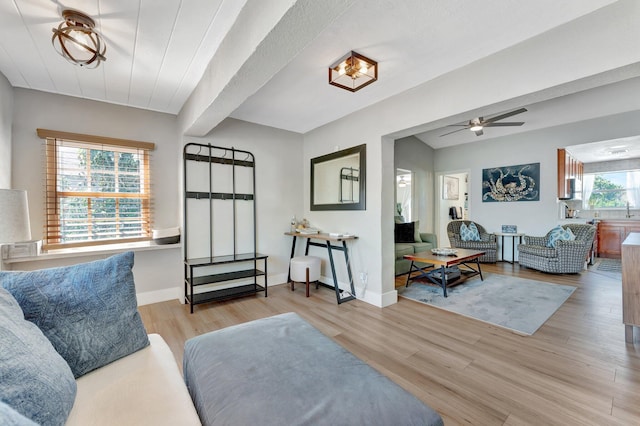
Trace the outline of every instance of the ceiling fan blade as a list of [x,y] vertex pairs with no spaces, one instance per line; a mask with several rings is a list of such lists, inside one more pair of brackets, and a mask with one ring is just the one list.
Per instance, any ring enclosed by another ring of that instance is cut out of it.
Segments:
[[479,131],[475,131],[476,136],[480,136],[483,135],[483,130],[477,130]]
[[488,123],[484,124],[484,127],[500,127],[517,126],[521,126],[525,123],[523,122],[495,122],[491,123]]
[[464,128],[455,130],[441,135],[439,136],[442,137],[448,135],[464,130],[468,129],[466,127]]
[[520,108],[520,109],[509,112],[493,117],[487,119],[483,121],[483,125],[487,125],[484,123],[490,123],[504,119],[527,111],[527,109],[525,108]]

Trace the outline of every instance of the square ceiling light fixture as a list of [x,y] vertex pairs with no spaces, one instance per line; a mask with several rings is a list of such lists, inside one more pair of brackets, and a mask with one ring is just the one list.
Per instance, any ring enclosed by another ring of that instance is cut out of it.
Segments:
[[351,51],[329,68],[329,84],[342,88],[349,91],[354,92],[376,81],[378,72],[378,66],[377,62],[355,52]]

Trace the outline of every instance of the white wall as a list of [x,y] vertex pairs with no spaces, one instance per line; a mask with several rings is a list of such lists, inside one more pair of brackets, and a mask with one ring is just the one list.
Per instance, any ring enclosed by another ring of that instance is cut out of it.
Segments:
[[[36,128],[42,128],[110,137],[154,142],[157,146],[151,157],[151,173],[153,181],[154,213],[154,228],[174,227],[180,225],[179,211],[181,192],[179,175],[181,160],[179,153],[180,140],[177,129],[175,116],[137,109],[25,89],[14,89],[13,144],[13,187],[28,190],[32,235],[34,239],[42,239],[44,223],[43,141],[36,136]],[[170,250],[137,252],[135,259],[136,293],[146,293],[180,287],[182,283],[182,257],[179,248]],[[79,258],[75,260],[17,263],[14,268],[30,269],[84,261],[88,258]]]
[[0,188],[7,189],[12,188],[11,184],[12,158],[12,142],[11,129],[13,118],[13,89],[4,75],[0,72]]
[[[303,217],[304,210],[301,195],[303,191],[302,138],[300,134],[228,118],[203,138],[185,137],[184,143],[192,142],[224,147],[230,147],[251,152],[255,156],[256,167],[257,247],[259,252],[269,256],[268,261],[269,285],[286,283],[292,238],[284,235],[290,228],[290,219],[294,215],[299,219]],[[202,225],[207,227],[208,217],[202,217]]]

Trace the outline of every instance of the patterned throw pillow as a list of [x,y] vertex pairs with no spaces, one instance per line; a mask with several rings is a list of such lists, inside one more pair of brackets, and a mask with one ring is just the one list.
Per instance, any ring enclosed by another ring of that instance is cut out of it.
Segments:
[[101,260],[71,266],[24,272],[10,271],[0,272],[0,284],[15,297],[23,311],[25,319],[35,323],[67,362],[76,378],[145,347],[149,345],[147,334],[138,311],[132,269],[134,262],[134,252],[127,252]]
[[549,239],[547,243],[547,247],[556,248],[557,246],[557,241],[562,240],[566,241],[570,241],[575,240],[575,236],[570,228],[563,228],[559,225],[552,229],[549,235]]
[[462,241],[481,241],[480,235],[475,223],[471,222],[468,226],[463,223],[460,228],[460,235]]

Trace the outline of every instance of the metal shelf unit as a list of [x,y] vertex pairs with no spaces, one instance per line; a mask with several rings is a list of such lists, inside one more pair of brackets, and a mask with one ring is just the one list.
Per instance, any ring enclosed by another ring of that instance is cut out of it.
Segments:
[[[248,151],[219,147],[208,144],[189,143],[183,148],[184,220],[184,291],[185,303],[190,304],[190,313],[194,312],[194,305],[252,295],[263,291],[267,298],[267,255],[257,253],[256,229],[255,162],[254,156]],[[214,200],[221,200],[232,204],[232,254],[214,255]],[[189,232],[207,232],[209,256],[189,259]],[[208,163],[208,191],[194,190],[188,172],[195,163]],[[213,164],[228,166],[232,169],[229,191],[213,191],[213,184],[215,177],[213,171]],[[208,224],[204,226],[200,223],[194,225],[189,223],[189,210],[191,203],[208,203]],[[237,253],[238,227],[252,225],[252,253]],[[251,191],[242,193],[237,193],[237,167],[250,167],[252,174]],[[250,224],[238,224],[237,203],[252,203]],[[198,287],[207,285],[206,290],[195,292]],[[258,261],[262,262],[263,269],[258,269]],[[262,285],[258,283],[258,277],[262,277]],[[218,271],[223,266],[226,270]],[[246,279],[253,279],[247,284]]]

